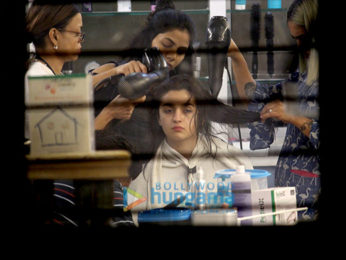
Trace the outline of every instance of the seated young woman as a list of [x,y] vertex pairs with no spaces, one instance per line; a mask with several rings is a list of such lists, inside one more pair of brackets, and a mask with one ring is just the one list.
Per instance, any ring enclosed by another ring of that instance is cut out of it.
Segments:
[[[214,176],[215,172],[222,169],[234,169],[239,165],[244,165],[246,169],[253,169],[252,164],[248,157],[243,154],[241,150],[212,135],[211,121],[230,123],[250,119],[245,116],[253,116],[256,121],[256,115],[245,114],[231,107],[218,102],[212,99],[210,94],[200,85],[199,81],[191,76],[180,74],[170,78],[152,90],[151,95],[151,129],[147,130],[146,137],[150,142],[153,153],[152,158],[145,163],[141,172],[136,178],[131,181],[129,188],[147,199],[131,209],[134,211],[161,208],[170,203],[178,192],[183,194],[188,191],[189,185],[196,177],[196,166],[203,168],[204,178],[209,189],[216,190],[217,186]],[[134,201],[128,200],[128,206]],[[243,114],[246,118],[241,118]]]

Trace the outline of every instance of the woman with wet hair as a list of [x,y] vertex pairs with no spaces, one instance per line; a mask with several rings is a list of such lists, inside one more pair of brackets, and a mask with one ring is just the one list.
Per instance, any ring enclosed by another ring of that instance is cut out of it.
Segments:
[[[150,94],[151,112],[150,122],[151,128],[147,130],[145,138],[150,139],[150,150],[151,154],[147,159],[140,174],[131,181],[130,188],[148,199],[144,202],[133,208],[133,211],[164,207],[169,199],[157,201],[154,194],[167,183],[173,189],[165,189],[166,195],[172,192],[171,199],[175,192],[183,193],[188,191],[188,186],[196,177],[196,167],[201,167],[204,172],[205,182],[216,188],[215,172],[222,169],[234,169],[239,165],[244,165],[248,170],[253,168],[251,161],[243,154],[241,150],[225,142],[212,134],[211,122],[236,123],[246,119],[246,115],[229,106],[214,100],[208,91],[201,86],[200,82],[190,75],[178,74],[168,79],[153,89]],[[249,117],[254,115],[249,113]],[[228,117],[224,117],[227,113]]]

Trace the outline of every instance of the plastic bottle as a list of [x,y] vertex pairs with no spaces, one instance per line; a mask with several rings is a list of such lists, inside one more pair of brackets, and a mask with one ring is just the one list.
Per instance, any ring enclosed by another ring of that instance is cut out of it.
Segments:
[[[237,167],[236,171],[231,177],[232,188],[233,198],[233,206],[237,208],[239,218],[252,215],[251,194],[251,179],[250,174],[246,173],[245,170],[245,166],[241,165]],[[240,224],[250,225],[252,220],[248,220],[243,222]]]
[[235,10],[245,10],[246,8],[246,0],[236,0],[235,5]]

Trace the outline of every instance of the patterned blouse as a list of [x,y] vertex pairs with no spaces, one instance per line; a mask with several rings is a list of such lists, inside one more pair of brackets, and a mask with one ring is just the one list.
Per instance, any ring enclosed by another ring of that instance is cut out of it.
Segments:
[[[293,83],[298,87],[295,104],[297,104],[296,108],[306,116],[312,119],[311,131],[309,137],[305,136],[298,128],[291,124],[287,124],[287,129],[284,141],[279,156],[275,172],[275,187],[286,186],[295,186],[297,194],[297,207],[309,207],[307,211],[298,212],[299,220],[314,220],[317,216],[317,198],[320,192],[319,151],[319,124],[318,120],[319,106],[317,101],[318,95],[318,81],[309,86],[305,82],[306,74],[293,73],[287,81],[271,86],[262,85],[258,83],[249,105],[249,110],[256,111],[261,111],[265,104],[278,99],[284,100],[284,93],[288,93],[287,87],[289,83]],[[274,140],[275,132],[275,127],[280,123],[284,123],[271,119],[267,119],[264,123],[258,122],[249,124],[250,132],[250,149],[252,150],[268,148]],[[308,115],[316,115],[311,117]]]

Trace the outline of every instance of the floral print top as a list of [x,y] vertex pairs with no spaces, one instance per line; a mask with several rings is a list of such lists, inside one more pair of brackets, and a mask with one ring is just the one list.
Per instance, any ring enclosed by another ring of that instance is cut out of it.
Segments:
[[[305,136],[298,128],[291,124],[287,124],[287,129],[284,141],[279,156],[275,172],[275,187],[288,186],[295,186],[297,194],[297,207],[308,207],[308,211],[300,211],[298,214],[300,220],[311,220],[317,218],[317,199],[320,192],[319,152],[319,123],[318,116],[319,112],[318,97],[318,82],[315,82],[309,86],[305,83],[306,74],[293,73],[289,79],[273,86],[266,86],[258,83],[249,105],[249,110],[260,112],[266,103],[279,99],[285,102],[290,100],[283,93],[293,92],[284,87],[291,83],[297,83],[290,86],[295,88],[296,98],[293,103],[299,112],[312,119],[311,131],[309,137]],[[252,150],[269,148],[274,140],[275,134],[275,127],[283,123],[273,119],[269,119],[264,122],[257,122],[249,124],[250,132],[250,149]],[[288,106],[292,103],[287,102]]]

